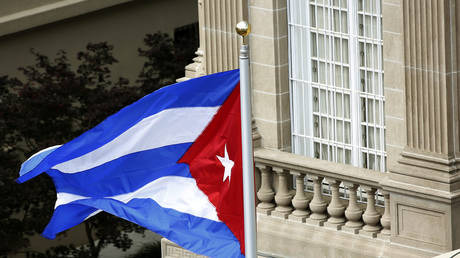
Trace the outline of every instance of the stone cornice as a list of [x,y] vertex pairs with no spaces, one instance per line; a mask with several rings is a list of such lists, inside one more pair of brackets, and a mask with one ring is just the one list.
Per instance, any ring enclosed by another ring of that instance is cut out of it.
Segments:
[[81,15],[99,10],[116,5],[132,1],[134,0],[96,0],[98,1],[90,0],[63,0],[58,2],[44,5],[30,9],[25,10],[4,16],[0,17],[0,36],[4,36],[10,34],[22,31],[43,25]]

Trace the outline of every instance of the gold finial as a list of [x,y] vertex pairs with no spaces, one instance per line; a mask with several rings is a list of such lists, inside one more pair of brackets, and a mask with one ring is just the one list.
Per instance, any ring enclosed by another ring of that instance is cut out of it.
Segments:
[[236,26],[236,31],[239,35],[243,37],[247,36],[250,32],[250,25],[245,21],[240,21]]

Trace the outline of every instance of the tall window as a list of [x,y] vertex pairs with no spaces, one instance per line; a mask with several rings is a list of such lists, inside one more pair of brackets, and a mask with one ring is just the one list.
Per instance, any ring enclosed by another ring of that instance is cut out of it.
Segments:
[[293,152],[312,157],[376,170],[385,171],[386,167],[384,112],[382,43],[381,12],[381,0],[288,0],[291,104]]

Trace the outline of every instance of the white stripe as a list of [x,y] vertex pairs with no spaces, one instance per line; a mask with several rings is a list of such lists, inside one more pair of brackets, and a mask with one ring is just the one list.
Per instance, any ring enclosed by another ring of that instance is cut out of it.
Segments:
[[170,145],[191,142],[195,141],[202,132],[217,111],[219,107],[189,107],[187,108],[177,108],[164,110],[151,116],[145,118],[135,125],[130,128],[108,143],[99,148],[74,159],[55,165],[53,168],[65,173],[75,173],[87,170],[132,153],[148,150]]
[[52,146],[42,150],[36,153],[31,156],[24,162],[23,162],[24,164],[27,160],[28,161],[34,157],[42,153],[51,149],[56,149],[60,147],[61,146],[63,145],[54,145],[56,146]]
[[[197,187],[196,182],[194,178],[190,178],[174,176],[167,176],[158,179],[147,184],[137,190],[130,193],[107,197],[102,199],[112,199],[127,203],[135,198],[142,199],[151,199],[158,203],[162,208],[170,208],[180,212],[185,213],[219,222],[216,210],[214,206],[209,200],[207,196]],[[69,203],[77,200],[92,199],[89,197],[62,192],[57,194],[57,199],[55,207]],[[100,198],[94,198],[95,201]]]

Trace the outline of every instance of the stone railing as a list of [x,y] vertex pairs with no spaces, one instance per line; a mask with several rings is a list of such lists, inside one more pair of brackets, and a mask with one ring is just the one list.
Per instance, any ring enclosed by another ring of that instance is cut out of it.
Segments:
[[[380,184],[386,177],[385,173],[347,166],[336,164],[326,161],[320,163],[317,159],[314,163],[308,158],[289,153],[258,148],[255,152],[255,163],[260,175],[260,186],[257,193],[258,200],[257,211],[266,215],[299,222],[317,225],[369,236],[389,239],[391,223],[390,206],[390,194],[383,190]],[[381,207],[376,205],[376,200],[381,202]],[[311,189],[311,191],[305,191],[305,186]]]

